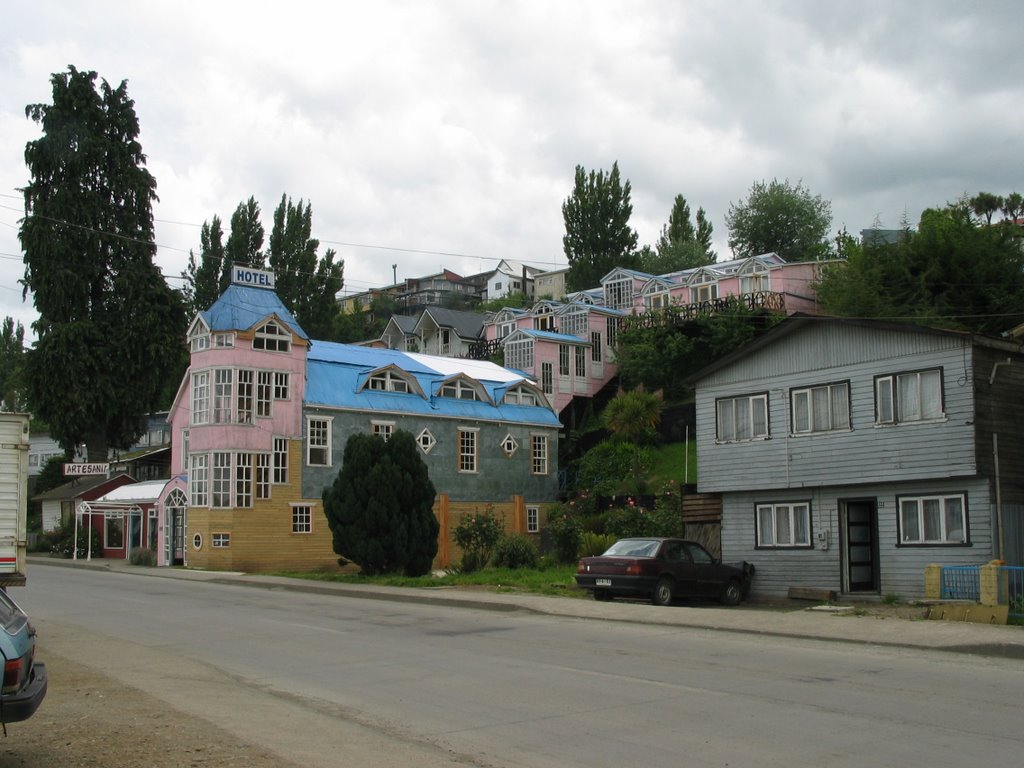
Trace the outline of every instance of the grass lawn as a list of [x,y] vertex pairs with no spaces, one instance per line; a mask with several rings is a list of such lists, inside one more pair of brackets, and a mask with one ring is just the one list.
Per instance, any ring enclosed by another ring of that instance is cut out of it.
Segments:
[[696,442],[692,439],[689,444],[683,443],[673,443],[650,448],[652,461],[650,471],[645,479],[649,488],[657,489],[664,483],[669,481],[678,483],[687,482],[692,484],[697,482],[696,467]]
[[575,565],[561,565],[542,569],[504,569],[488,568],[468,574],[447,573],[435,576],[411,577],[396,575],[367,576],[359,574],[298,573],[288,572],[276,574],[281,576],[342,583],[435,589],[445,587],[480,588],[501,592],[522,592],[546,595],[557,595],[571,597],[589,597],[588,593],[575,587]]

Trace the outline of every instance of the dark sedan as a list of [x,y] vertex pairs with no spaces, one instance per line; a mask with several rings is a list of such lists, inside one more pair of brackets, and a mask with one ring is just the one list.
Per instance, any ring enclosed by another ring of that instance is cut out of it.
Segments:
[[579,562],[576,577],[577,586],[592,591],[596,600],[609,600],[616,597],[646,597],[658,605],[669,605],[675,597],[715,598],[727,605],[738,605],[749,594],[755,567],[747,561],[733,565],[720,562],[698,543],[680,539],[652,537],[620,539],[602,555],[582,558]]

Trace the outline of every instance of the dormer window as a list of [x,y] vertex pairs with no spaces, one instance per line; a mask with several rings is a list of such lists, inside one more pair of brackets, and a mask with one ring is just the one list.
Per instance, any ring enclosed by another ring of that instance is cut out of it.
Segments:
[[633,308],[633,280],[628,277],[604,283],[605,305],[611,308],[623,310],[627,310]]
[[406,379],[396,372],[389,370],[370,376],[365,386],[369,390],[403,393],[408,393],[410,389],[409,383]]
[[538,398],[535,392],[520,386],[509,389],[506,393],[503,402],[507,404],[534,406],[538,404]]
[[221,332],[213,334],[213,346],[216,348],[230,348],[234,347],[234,333],[230,332]]
[[195,353],[209,349],[210,345],[210,338],[208,334],[197,334],[190,337],[190,352]]
[[477,387],[464,379],[459,378],[442,385],[439,392],[439,396],[448,398],[472,400],[482,400]]
[[291,334],[275,321],[269,321],[256,331],[252,344],[253,349],[269,351],[289,352],[291,343]]

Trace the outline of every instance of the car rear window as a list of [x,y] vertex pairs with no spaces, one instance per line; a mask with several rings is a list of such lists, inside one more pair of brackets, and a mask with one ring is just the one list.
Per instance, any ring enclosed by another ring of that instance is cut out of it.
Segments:
[[604,554],[611,556],[653,557],[656,553],[660,542],[656,540],[648,540],[632,539],[630,540],[621,540],[612,545]]
[[16,634],[20,631],[27,621],[27,616],[13,601],[6,593],[0,591],[0,625],[7,633],[12,635]]

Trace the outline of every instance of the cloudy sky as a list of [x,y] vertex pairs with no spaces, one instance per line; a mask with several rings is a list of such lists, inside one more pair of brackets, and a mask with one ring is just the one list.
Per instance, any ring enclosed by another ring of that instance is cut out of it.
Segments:
[[1024,191],[1021,172],[1024,16],[1017,1],[745,2],[554,0],[377,0],[373,2],[147,2],[15,0],[6,7],[0,48],[0,313],[29,324],[36,314],[21,298],[22,255],[16,231],[24,208],[17,190],[28,181],[23,147],[41,133],[25,115],[26,104],[51,102],[50,75],[72,65],[116,84],[126,79],[141,125],[141,141],[161,199],[156,205],[158,262],[170,284],[179,288],[189,249],[198,250],[200,225],[218,214],[226,223],[239,202],[255,196],[267,226],[283,193],[313,205],[313,234],[343,257],[347,293],[447,268],[465,275],[484,271],[505,257],[547,268],[563,267],[561,204],[571,192],[575,166],[609,170],[615,161],[632,186],[633,224],[641,243],[654,243],[678,193],[709,214],[720,259],[729,258],[725,214],[758,180],[790,179],[831,201],[835,230],[915,222],[923,209],[981,191]]

